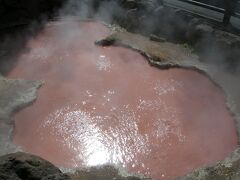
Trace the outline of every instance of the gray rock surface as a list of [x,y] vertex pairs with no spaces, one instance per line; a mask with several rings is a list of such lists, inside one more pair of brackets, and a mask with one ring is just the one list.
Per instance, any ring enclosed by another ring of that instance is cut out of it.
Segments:
[[194,61],[198,60],[198,56],[192,53],[191,52],[191,48],[183,45],[184,44],[176,44],[168,42],[162,42],[150,41],[149,38],[145,37],[141,35],[132,33],[125,31],[117,31],[115,32],[114,32],[106,38],[102,40],[96,42],[97,45],[113,45],[120,46],[129,47],[134,50],[138,51],[152,60],[157,61],[164,63],[165,62],[170,64],[173,63],[178,62],[180,63],[184,61]]
[[61,178],[67,180],[68,176],[67,175],[63,176],[63,175],[59,169],[52,164],[40,158],[29,154],[23,153],[16,153],[14,154],[10,154],[0,157],[0,179],[3,180],[34,180],[51,179],[53,180],[54,178],[60,180]]
[[150,178],[142,177],[140,177],[128,174],[125,171],[125,176],[120,170],[115,168],[115,167],[108,165],[104,165],[106,166],[93,167],[86,169],[76,171],[74,174],[69,174],[73,180],[112,180],[150,180]]
[[18,149],[15,145],[11,143],[11,140],[13,128],[14,123],[12,118],[11,117],[13,113],[14,112],[28,105],[33,102],[36,98],[37,94],[37,89],[42,85],[41,81],[16,80],[10,79],[6,79],[0,75],[0,148],[0,155],[2,155],[8,153],[17,151]]
[[240,178],[240,150],[238,147],[238,149],[234,151],[234,152],[231,156],[227,158],[223,161],[219,162],[213,166],[200,169],[197,170],[191,173],[184,177],[179,178],[179,180],[239,180]]
[[41,158],[34,155],[27,154],[27,153],[18,152],[16,153],[10,154],[0,157],[0,179],[3,180],[149,180],[149,178],[139,177],[132,175],[122,173],[117,169],[115,167],[106,165],[107,166],[94,167],[86,169],[79,170],[73,173],[62,173],[59,169],[49,162]]
[[27,105],[36,99],[36,95],[37,89],[41,86],[42,82],[40,81],[17,80],[7,79],[6,79],[0,76],[0,119],[1,121],[5,121],[7,123],[12,123],[8,121],[10,117],[13,112]]

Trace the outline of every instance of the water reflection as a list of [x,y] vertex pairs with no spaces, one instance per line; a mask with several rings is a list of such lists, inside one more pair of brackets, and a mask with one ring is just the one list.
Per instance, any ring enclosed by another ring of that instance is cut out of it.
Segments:
[[37,101],[31,106],[18,113],[15,117],[16,121],[14,142],[20,145],[27,151],[41,156],[58,165],[68,167],[79,167],[109,163],[125,167],[130,171],[143,173],[157,179],[173,179],[201,166],[221,160],[231,152],[237,145],[237,137],[233,119],[226,107],[223,94],[208,78],[196,72],[182,69],[159,70],[149,66],[145,59],[139,54],[130,50],[115,47],[101,48],[94,45],[95,40],[99,39],[109,34],[108,28],[98,23],[70,22],[48,25],[44,31],[37,37],[29,41],[28,45],[31,50],[20,55],[18,63],[8,76],[14,78],[39,79],[45,80],[45,85],[40,89]]

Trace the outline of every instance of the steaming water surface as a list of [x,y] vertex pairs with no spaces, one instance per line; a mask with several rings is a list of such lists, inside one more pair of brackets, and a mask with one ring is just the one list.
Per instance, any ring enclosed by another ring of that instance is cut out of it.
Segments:
[[157,179],[172,179],[184,174],[198,167],[213,163],[226,157],[236,147],[237,137],[233,119],[230,112],[226,109],[223,93],[206,77],[194,71],[181,69],[160,70],[149,66],[146,60],[139,54],[127,49],[116,47],[101,48],[94,45],[95,40],[105,37],[109,32],[107,28],[100,23],[86,22],[75,22],[69,21],[47,25],[44,31],[28,43],[29,51],[20,55],[18,63],[14,69],[10,72],[9,77],[13,78],[40,79],[45,81],[44,86],[40,89],[37,101],[31,106],[16,114],[14,142],[27,151],[41,156],[59,166],[72,167],[90,166],[111,163],[124,167],[133,172],[139,172]]

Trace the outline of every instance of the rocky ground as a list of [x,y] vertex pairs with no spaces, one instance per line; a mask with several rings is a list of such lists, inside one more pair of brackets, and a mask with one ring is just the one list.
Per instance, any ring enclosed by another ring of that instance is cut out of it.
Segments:
[[[101,45],[110,45],[127,47],[137,51],[144,55],[151,65],[161,68],[181,67],[188,68],[192,68],[207,75],[215,84],[222,88],[226,95],[226,101],[235,118],[237,126],[238,134],[240,134],[240,95],[239,78],[240,70],[239,65],[240,49],[240,38],[235,32],[226,32],[218,25],[175,9],[171,9],[163,6],[160,2],[144,3],[140,1],[123,0],[121,4],[126,13],[114,15],[113,22],[121,25],[124,29],[117,26],[111,26],[112,34],[105,39],[97,41],[96,44]],[[78,171],[73,174],[63,174],[58,168],[42,159],[38,157],[23,153],[19,153],[6,155],[5,154],[18,151],[17,147],[10,143],[13,125],[12,114],[30,104],[36,99],[37,90],[44,83],[40,81],[14,80],[9,80],[0,75],[0,145],[1,143],[0,155],[5,155],[0,158],[0,179],[109,179],[142,179],[134,176],[127,177],[118,174],[120,172],[113,167],[109,166]],[[0,29],[5,29],[14,26],[14,29],[21,24],[29,24],[34,18],[38,18],[40,14],[46,11],[52,10],[61,5],[62,1],[55,0],[30,2],[18,0],[0,0]],[[232,179],[230,180],[240,179],[240,151],[239,147],[230,157],[209,167],[199,169],[180,179]],[[5,39],[0,45],[0,55],[1,67],[7,59],[15,59],[10,55],[18,53],[19,46],[9,46]],[[5,74],[12,66],[4,69],[0,68],[2,74]],[[101,4],[95,4],[96,10]],[[10,48],[12,52],[7,52]],[[34,6],[37,10],[33,11]]]
[[49,162],[39,157],[32,155],[24,153],[18,152],[19,153],[10,154],[0,157],[0,179],[3,180],[94,180],[111,180],[115,179],[116,180],[133,180],[148,179],[146,178],[141,178],[134,176],[125,176],[121,174],[117,169],[111,166],[94,167],[87,170],[76,171],[75,173],[62,173],[59,169]]

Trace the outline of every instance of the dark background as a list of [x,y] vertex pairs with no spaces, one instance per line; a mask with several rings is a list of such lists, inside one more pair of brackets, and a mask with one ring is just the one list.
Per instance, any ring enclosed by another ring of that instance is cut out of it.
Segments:
[[[207,4],[214,6],[219,7],[224,9],[225,8],[225,4],[224,0],[194,0],[196,1]],[[240,2],[238,1],[236,8],[236,12],[240,13]],[[230,1],[232,0],[227,0]]]

